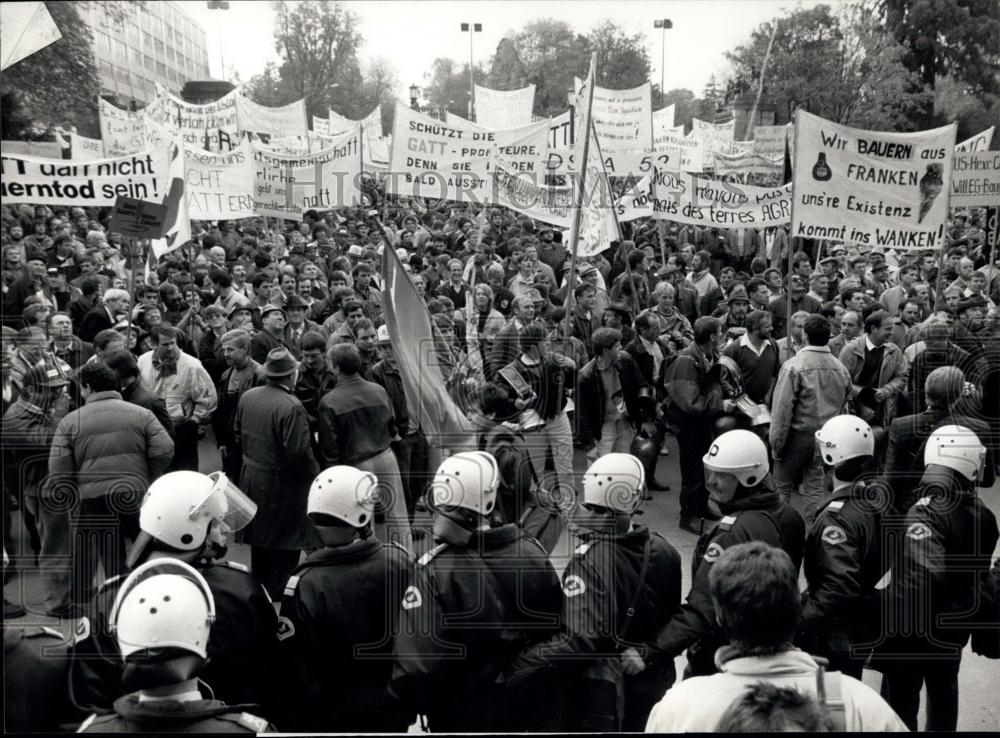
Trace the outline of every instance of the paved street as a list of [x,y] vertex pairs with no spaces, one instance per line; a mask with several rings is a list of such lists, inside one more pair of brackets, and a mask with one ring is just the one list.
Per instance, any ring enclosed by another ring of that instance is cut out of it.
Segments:
[[[974,654],[967,647],[960,675],[960,712],[958,728],[962,731],[1000,731],[1000,705],[996,700],[997,686],[1000,681],[1000,661],[989,660]],[[670,438],[668,445],[672,456],[660,458],[658,477],[669,482],[672,491],[654,493],[654,499],[646,504],[638,522],[660,532],[681,553],[684,578],[683,593],[690,587],[691,559],[697,537],[677,529],[678,509],[677,494],[680,487],[679,471],[676,464],[677,450],[675,442]],[[22,585],[29,613],[27,617],[14,621],[10,625],[45,625],[58,627],[68,633],[71,624],[54,621],[41,615],[41,594],[37,575],[29,572],[26,576],[20,577],[6,587],[7,598],[15,598]],[[209,440],[201,444],[202,470],[213,470],[220,467],[214,446]],[[566,534],[558,544],[553,560],[557,567],[562,567],[574,544]],[[1000,515],[1000,484],[980,493],[993,512]],[[231,549],[233,559],[249,565],[249,549],[238,544]],[[878,690],[881,677],[877,671],[865,670],[864,681]],[[586,464],[583,452],[577,451],[575,469],[584,469]],[[683,672],[684,656],[677,661],[678,673]]]

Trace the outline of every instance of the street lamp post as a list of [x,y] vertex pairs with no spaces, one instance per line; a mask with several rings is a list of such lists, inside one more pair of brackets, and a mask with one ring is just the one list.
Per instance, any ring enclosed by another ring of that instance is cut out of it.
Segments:
[[664,95],[664,82],[665,60],[665,30],[673,28],[671,19],[659,19],[654,21],[654,29],[661,29],[661,69],[660,102],[659,106],[662,110]]
[[475,102],[473,62],[473,37],[474,32],[482,32],[482,24],[478,23],[467,23],[463,22],[460,25],[461,32],[469,32],[470,46],[469,77],[470,91],[470,97],[468,115],[470,121],[475,121]]
[[411,109],[419,111],[418,101],[419,91],[419,87],[415,84],[411,84],[409,88],[410,102]]
[[[221,75],[221,79],[226,79],[224,63],[223,25],[221,20],[222,14],[216,14],[217,22],[217,27],[219,36]],[[207,5],[209,10],[229,10],[229,0],[208,0]]]

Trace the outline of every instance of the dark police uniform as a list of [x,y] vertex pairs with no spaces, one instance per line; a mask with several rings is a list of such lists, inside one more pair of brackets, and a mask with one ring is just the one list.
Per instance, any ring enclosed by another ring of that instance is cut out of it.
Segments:
[[887,501],[877,487],[866,487],[860,483],[833,495],[817,516],[807,536],[804,563],[808,587],[803,596],[798,642],[805,651],[829,659],[829,671],[839,671],[860,679],[867,654],[875,640],[877,625],[877,598],[875,586],[885,573],[882,558],[882,511]]
[[405,732],[415,716],[389,694],[388,687],[393,665],[392,654],[393,636],[398,624],[399,604],[410,582],[412,565],[409,553],[401,546],[371,538],[340,547],[324,547],[312,553],[293,573],[285,587],[278,627],[278,676],[283,697],[278,722],[284,730],[311,732]]
[[958,707],[958,675],[962,651],[971,636],[972,624],[978,622],[984,593],[989,584],[990,560],[1000,535],[995,517],[973,490],[935,488],[934,493],[917,500],[906,517],[906,529],[893,564],[891,581],[882,598],[882,621],[888,629],[873,658],[873,664],[884,673],[883,693],[887,701],[911,730],[916,730],[921,686],[926,683],[928,706],[927,730],[956,730]]
[[244,705],[229,706],[217,700],[139,702],[139,693],[133,693],[119,698],[114,703],[115,714],[101,716],[93,715],[85,721],[77,732],[86,733],[245,733],[276,732],[275,728],[267,721],[251,713],[243,711]]
[[390,690],[406,704],[427,716],[429,729],[434,732],[498,731],[520,729],[531,717],[511,714],[505,707],[505,687],[496,680],[521,650],[558,632],[562,596],[558,578],[539,542],[526,538],[517,525],[510,524],[476,532],[464,548],[441,542],[418,559],[413,582],[402,598],[401,623],[394,642],[396,658]]
[[86,715],[75,712],[68,699],[66,685],[69,663],[67,652],[69,644],[58,631],[43,627],[17,628],[19,627],[3,627],[4,645],[4,732],[58,732],[64,724],[76,724]]
[[[216,618],[211,628],[207,651],[209,659],[199,677],[212,688],[216,697],[232,704],[252,703],[268,707],[275,696],[272,687],[273,671],[272,666],[276,644],[277,618],[271,601],[263,587],[244,565],[235,562],[202,560],[193,564],[206,580],[215,601]],[[123,575],[106,581],[101,587],[91,607],[87,618],[81,621],[72,651],[70,686],[73,701],[81,710],[105,713],[112,709],[112,703],[122,695],[121,677],[124,667],[109,618]]]
[[716,670],[714,659],[715,651],[729,642],[717,623],[709,586],[709,576],[712,566],[726,549],[738,544],[753,541],[760,541],[787,551],[797,571],[802,560],[805,530],[805,525],[800,515],[790,506],[781,503],[776,493],[758,488],[745,497],[738,497],[732,505],[719,505],[724,516],[710,531],[699,538],[692,562],[692,584],[687,600],[678,613],[655,638],[655,648],[673,658],[689,646],[686,676],[712,675]]
[[534,672],[530,680],[519,686],[518,692],[527,692],[548,680],[562,686],[562,719],[550,729],[592,731],[642,731],[652,707],[673,683],[676,676],[672,657],[644,654],[648,666],[636,676],[624,676],[620,655],[630,644],[642,644],[650,639],[679,608],[681,591],[681,562],[677,551],[659,535],[637,525],[622,535],[580,529],[583,541],[576,549],[563,575],[563,629],[559,636],[536,646],[521,656],[511,670],[510,681],[515,684]]

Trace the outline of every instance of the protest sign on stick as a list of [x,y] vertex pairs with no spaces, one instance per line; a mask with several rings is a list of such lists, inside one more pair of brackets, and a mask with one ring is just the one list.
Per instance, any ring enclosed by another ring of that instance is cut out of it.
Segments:
[[889,249],[940,248],[943,244],[952,174],[955,124],[913,134],[856,129],[829,121],[799,109],[796,113],[796,136],[791,237],[797,237],[856,242],[866,246]]

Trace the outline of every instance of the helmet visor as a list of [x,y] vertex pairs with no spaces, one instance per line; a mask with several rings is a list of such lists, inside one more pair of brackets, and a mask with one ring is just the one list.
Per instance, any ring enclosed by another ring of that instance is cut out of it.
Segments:
[[204,500],[193,508],[191,514],[192,518],[204,514],[217,519],[230,531],[234,532],[240,530],[248,525],[257,512],[257,505],[229,480],[223,472],[214,472],[208,476],[215,482]]

